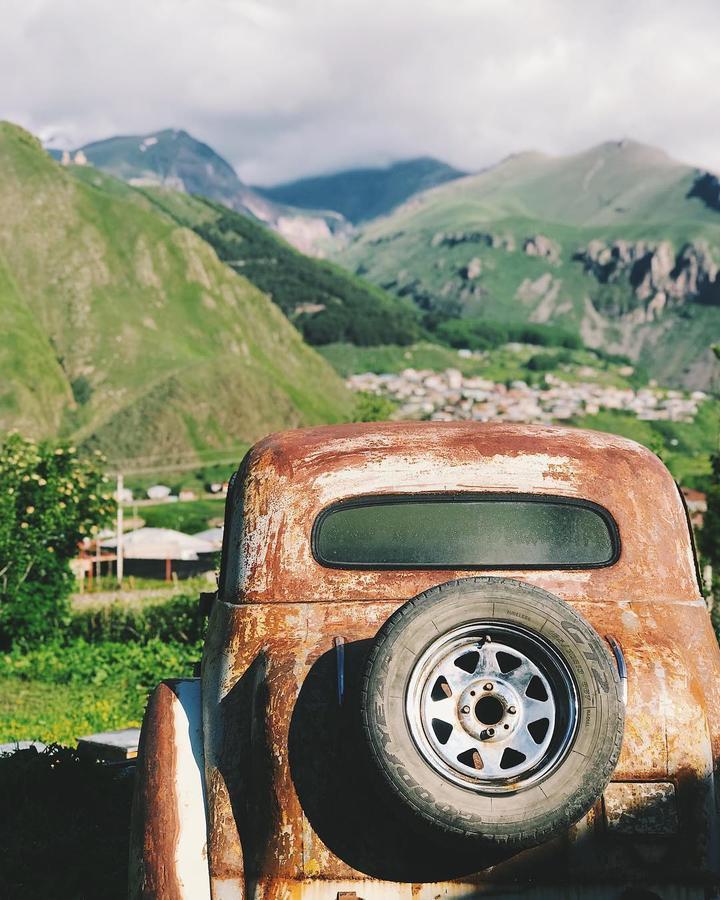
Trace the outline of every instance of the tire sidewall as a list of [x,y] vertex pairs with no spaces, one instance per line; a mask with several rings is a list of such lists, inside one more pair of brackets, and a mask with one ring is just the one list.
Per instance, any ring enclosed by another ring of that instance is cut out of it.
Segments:
[[[563,601],[540,588],[511,579],[482,577],[449,582],[419,595],[396,612],[379,633],[366,669],[363,721],[372,756],[387,785],[424,821],[445,831],[499,841],[523,840],[533,835],[557,831],[577,821],[591,807],[605,787],[616,764],[622,734],[623,712],[618,674],[604,642],[584,618]],[[548,776],[519,792],[489,795],[457,785],[432,768],[414,743],[404,710],[409,677],[417,660],[427,647],[444,634],[460,626],[488,620],[517,625],[544,638],[562,656],[576,685],[578,706],[575,736],[564,757]]]

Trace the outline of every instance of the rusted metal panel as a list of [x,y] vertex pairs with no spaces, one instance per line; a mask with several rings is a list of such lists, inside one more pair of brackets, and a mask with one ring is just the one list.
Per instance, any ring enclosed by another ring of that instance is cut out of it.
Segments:
[[[215,605],[203,676],[214,699],[206,698],[206,756],[214,755],[214,771],[223,774],[228,793],[212,795],[210,854],[214,885],[244,877],[247,884],[362,879],[369,875],[410,883],[413,874],[425,870],[429,881],[438,882],[424,857],[433,850],[410,836],[397,838],[398,826],[361,780],[354,788],[355,772],[343,754],[356,738],[352,726],[357,674],[372,636],[399,604],[395,602]],[[619,781],[651,780],[672,783],[677,791],[678,812],[683,828],[663,852],[661,861],[669,874],[709,872],[716,843],[707,806],[713,802],[711,733],[717,736],[720,704],[720,679],[704,678],[704,671],[720,671],[718,652],[702,603],[690,600],[684,603],[610,603],[597,601],[574,604],[599,631],[610,630],[622,646],[630,675],[624,746],[614,778]],[[571,851],[567,842],[539,868],[556,876],[559,863],[566,879],[603,876],[609,863],[595,850],[588,859]],[[347,699],[340,709],[337,702],[337,663],[334,636],[345,635]],[[618,876],[638,870],[637,858],[620,847],[608,850],[611,868]],[[232,868],[240,845],[244,851],[246,869],[242,873]],[[497,878],[498,868],[479,875],[470,883],[483,883]],[[585,843],[598,837],[598,824],[594,820],[585,831]],[[301,896],[305,894],[270,894],[266,896]]]
[[[314,428],[271,435],[252,449],[246,468],[241,553],[243,561],[236,584],[226,583],[225,600],[251,602],[335,601],[367,599],[406,599],[438,583],[438,571],[350,571],[325,568],[316,562],[311,551],[311,527],[318,513],[333,502],[360,494],[374,494],[458,491],[509,491],[587,498],[607,508],[617,522],[623,540],[621,558],[615,565],[594,571],[502,572],[529,581],[571,600],[700,597],[683,506],[668,471],[653,453],[633,442],[606,434],[557,427],[462,423],[385,423]],[[443,572],[444,580],[467,575],[468,571]]]
[[203,778],[200,687],[198,679],[179,679],[161,683],[151,696],[144,719],[139,748],[136,789],[133,804],[129,895],[132,900],[202,900],[211,896],[207,860],[206,809]]

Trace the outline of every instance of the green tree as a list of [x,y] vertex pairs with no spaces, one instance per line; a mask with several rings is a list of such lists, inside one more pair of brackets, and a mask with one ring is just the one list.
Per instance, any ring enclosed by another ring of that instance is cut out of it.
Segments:
[[436,334],[439,339],[452,347],[459,348],[467,348],[471,350],[488,350],[506,343],[508,339],[508,332],[506,328],[498,324],[478,319],[461,319],[448,319],[437,326]]
[[52,635],[67,617],[73,581],[69,561],[77,555],[78,543],[110,518],[115,507],[102,467],[102,457],[80,458],[75,448],[32,442],[13,432],[0,447],[0,646],[6,648],[13,644],[30,645]]
[[356,404],[352,420],[354,422],[368,422],[385,421],[389,420],[397,408],[397,404],[387,397],[373,394],[369,392],[361,392],[356,395]]

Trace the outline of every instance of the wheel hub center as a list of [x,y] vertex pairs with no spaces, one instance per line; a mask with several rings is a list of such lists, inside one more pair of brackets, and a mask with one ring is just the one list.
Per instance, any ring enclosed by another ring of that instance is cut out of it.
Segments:
[[495,696],[491,695],[484,695],[475,705],[475,715],[482,724],[488,726],[493,726],[500,723],[505,714],[505,707],[502,701]]
[[514,732],[522,719],[521,708],[521,700],[514,688],[502,679],[483,677],[467,686],[460,696],[457,709],[459,723],[464,730],[475,739],[485,741],[497,741],[506,739]]

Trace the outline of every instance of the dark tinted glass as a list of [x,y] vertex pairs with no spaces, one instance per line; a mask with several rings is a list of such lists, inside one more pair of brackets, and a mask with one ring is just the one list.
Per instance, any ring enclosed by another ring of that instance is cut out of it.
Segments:
[[384,567],[406,568],[419,567],[479,568],[510,567],[588,567],[606,565],[613,561],[618,551],[610,516],[594,505],[549,498],[534,499],[475,495],[471,497],[389,498],[381,502],[369,499],[339,504],[323,513],[317,521],[314,536],[314,552],[319,561],[332,566],[373,568]]

